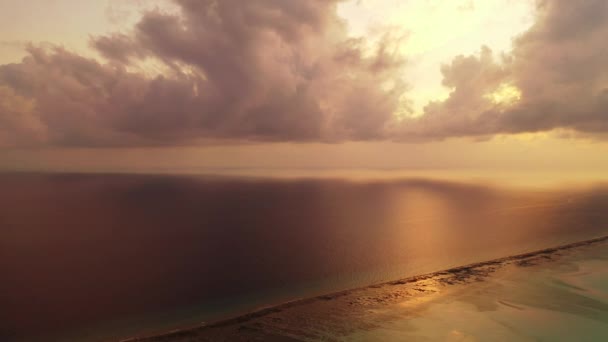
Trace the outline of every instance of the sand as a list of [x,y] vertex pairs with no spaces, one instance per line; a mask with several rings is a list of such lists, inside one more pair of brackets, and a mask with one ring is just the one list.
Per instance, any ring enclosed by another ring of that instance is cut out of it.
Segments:
[[562,341],[608,341],[608,236],[596,239],[525,254],[469,265],[434,273],[287,303],[274,307],[261,309],[232,319],[209,323],[156,336],[134,338],[125,341],[397,341],[534,341],[539,340]]

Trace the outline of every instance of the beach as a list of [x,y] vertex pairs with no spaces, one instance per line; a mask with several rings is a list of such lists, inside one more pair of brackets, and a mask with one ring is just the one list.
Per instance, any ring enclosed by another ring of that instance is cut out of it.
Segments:
[[591,240],[460,267],[438,272],[292,302],[260,310],[228,320],[224,320],[155,336],[129,339],[124,342],[185,341],[471,341],[602,341],[608,336],[608,236]]

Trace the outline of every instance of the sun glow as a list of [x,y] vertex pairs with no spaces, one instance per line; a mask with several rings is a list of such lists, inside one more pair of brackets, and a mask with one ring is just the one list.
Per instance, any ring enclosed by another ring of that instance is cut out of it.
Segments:
[[[425,106],[434,101],[444,101],[450,94],[442,85],[441,65],[450,62],[455,56],[475,54],[483,44],[490,47],[494,53],[509,53],[512,47],[512,38],[529,28],[533,21],[534,1],[488,0],[417,0],[405,1],[383,0],[350,0],[341,3],[338,9],[339,14],[346,20],[351,36],[362,36],[372,40],[375,32],[388,28],[393,32],[400,33],[404,38],[399,41],[399,52],[405,56],[407,63],[404,74],[405,81],[410,87],[408,91],[409,105],[411,112],[404,116],[423,116]],[[500,17],[495,16],[500,11]]]
[[483,96],[495,104],[500,105],[512,105],[520,101],[522,95],[520,90],[515,86],[507,83],[503,83],[494,91]]

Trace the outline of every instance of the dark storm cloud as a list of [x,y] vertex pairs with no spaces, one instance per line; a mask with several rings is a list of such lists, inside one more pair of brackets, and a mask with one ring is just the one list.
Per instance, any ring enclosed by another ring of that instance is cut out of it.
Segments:
[[[116,146],[194,144],[216,139],[271,141],[334,141],[376,139],[423,140],[459,136],[485,137],[493,134],[527,132],[566,128],[586,134],[601,134],[608,129],[608,2],[602,0],[574,1],[539,1],[536,24],[514,41],[513,53],[502,57],[484,46],[476,56],[458,56],[442,67],[443,84],[452,90],[448,100],[428,103],[421,118],[397,120],[395,115],[407,101],[402,79],[404,62],[395,49],[398,41],[388,33],[371,48],[368,40],[348,37],[345,25],[336,14],[336,0],[291,1],[275,0],[246,1],[236,0],[174,0],[180,12],[147,11],[131,32],[92,38],[90,45],[108,61],[102,63],[59,48],[29,47],[29,56],[19,63],[0,66],[0,145]],[[515,104],[493,103],[487,95],[506,85],[516,86],[521,92],[521,99]],[[161,76],[150,76],[145,67],[153,62],[167,70]]]

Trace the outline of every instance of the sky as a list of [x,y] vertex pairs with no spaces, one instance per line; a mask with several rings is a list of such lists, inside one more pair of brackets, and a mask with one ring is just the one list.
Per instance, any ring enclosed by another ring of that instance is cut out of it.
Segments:
[[0,170],[172,171],[214,169],[441,169],[484,169],[536,172],[543,170],[600,174],[608,170],[608,67],[608,2],[601,0],[347,0],[265,0],[245,2],[238,0],[110,0],[88,1],[66,0],[0,0]]

